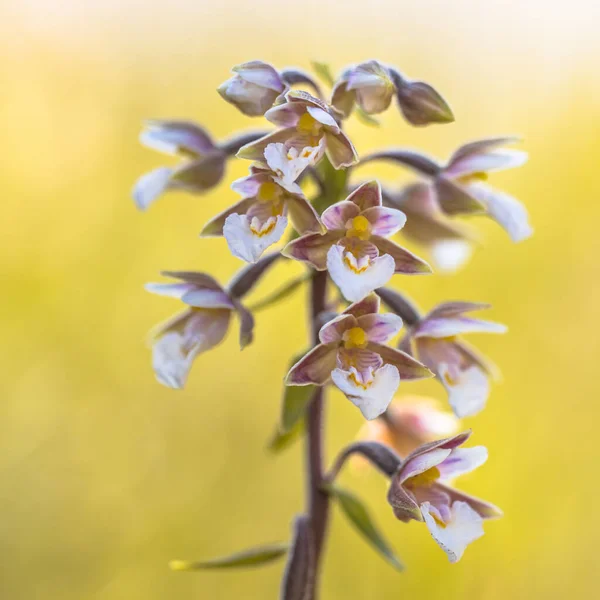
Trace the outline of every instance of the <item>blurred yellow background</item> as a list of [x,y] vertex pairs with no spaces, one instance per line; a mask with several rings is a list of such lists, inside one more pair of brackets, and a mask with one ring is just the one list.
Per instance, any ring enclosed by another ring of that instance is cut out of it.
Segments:
[[[281,383],[289,357],[307,346],[302,293],[257,318],[256,342],[240,355],[233,330],[223,345],[198,359],[185,392],[168,390],[155,383],[145,342],[146,330],[179,308],[176,302],[144,293],[142,286],[164,268],[209,270],[225,282],[241,264],[228,254],[224,240],[198,240],[202,223],[235,200],[228,182],[244,174],[246,164],[230,164],[225,182],[204,198],[170,193],[141,215],[128,195],[136,177],[165,160],[136,142],[143,118],[196,118],[220,138],[239,128],[260,126],[224,103],[214,91],[233,65],[254,58],[307,68],[311,59],[327,60],[336,68],[371,57],[399,66],[407,75],[430,82],[451,102],[457,123],[412,130],[393,109],[382,117],[386,127],[374,131],[353,120],[347,129],[361,154],[380,145],[412,145],[442,158],[470,138],[520,133],[532,158],[526,167],[495,176],[491,182],[526,202],[536,233],[530,241],[514,246],[495,224],[476,220],[488,243],[457,276],[397,277],[394,281],[424,308],[447,298],[493,302],[492,317],[511,327],[504,337],[481,336],[474,341],[503,369],[504,382],[494,388],[487,411],[466,423],[475,429],[474,442],[490,447],[489,464],[462,482],[462,487],[503,507],[506,517],[486,525],[486,537],[470,546],[460,564],[450,566],[423,526],[398,523],[384,500],[385,484],[377,475],[344,473],[344,486],[359,491],[408,569],[401,576],[388,567],[335,512],[323,576],[323,600],[364,598],[483,599],[592,597],[596,594],[599,484],[595,424],[600,416],[598,358],[600,148],[599,7],[593,2],[458,0],[305,2],[152,0],[10,0],[0,7],[0,131],[2,136],[0,258],[2,276],[0,420],[0,596],[1,600],[265,599],[277,597],[283,563],[252,572],[172,573],[166,565],[173,558],[207,558],[260,543],[288,539],[290,519],[304,506],[301,446],[271,458],[264,449],[278,414]],[[338,394],[331,393],[327,416],[329,457],[356,434],[361,414]],[[255,297],[276,287],[295,267],[279,265]],[[443,396],[442,389],[430,382],[404,385],[404,392]],[[378,172],[387,181],[410,179],[408,172],[392,168]]]

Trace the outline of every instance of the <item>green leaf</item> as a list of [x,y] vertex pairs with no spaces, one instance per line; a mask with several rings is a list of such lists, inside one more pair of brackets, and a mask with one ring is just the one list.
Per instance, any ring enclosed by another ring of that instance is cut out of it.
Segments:
[[259,566],[270,563],[284,556],[288,550],[289,545],[285,543],[278,543],[254,548],[242,551],[228,556],[202,561],[190,561],[174,560],[169,563],[170,569],[176,571],[186,571],[237,568],[252,567]]
[[307,407],[314,395],[316,386],[312,385],[304,386],[287,386],[284,392],[280,428],[283,431],[289,431],[294,428],[298,421],[303,418]]
[[256,312],[272,305],[288,297],[306,281],[310,278],[310,274],[307,274],[300,276],[281,287],[271,294],[249,307],[252,312]]
[[291,429],[287,431],[284,431],[278,428],[269,442],[267,446],[268,450],[274,453],[278,453],[284,450],[290,446],[299,438],[303,435],[305,428],[304,418],[302,419]]
[[355,110],[357,118],[364,124],[371,127],[380,127],[380,122],[376,119],[366,113],[363,109],[356,105]]
[[331,70],[330,66],[326,63],[318,61],[311,61],[311,65],[314,71],[321,80],[325,83],[331,87],[333,87],[335,82]]
[[361,501],[351,493],[336,486],[328,485],[326,489],[328,493],[335,497],[345,515],[373,547],[398,571],[402,571],[403,567],[392,550],[376,527],[368,511]]

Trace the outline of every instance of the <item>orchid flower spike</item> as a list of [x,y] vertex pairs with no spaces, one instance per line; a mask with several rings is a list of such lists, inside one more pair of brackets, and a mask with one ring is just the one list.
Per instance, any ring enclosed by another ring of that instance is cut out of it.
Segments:
[[186,309],[159,326],[152,331],[152,359],[154,371],[159,382],[168,387],[182,389],[185,385],[194,359],[200,354],[220,344],[227,332],[232,312],[237,312],[240,318],[240,340],[242,347],[252,340],[253,317],[237,300],[228,293],[208,274],[192,272],[166,271],[161,274],[181,280],[176,283],[149,283],[145,287],[149,292],[178,299],[187,305]]
[[350,306],[342,313],[324,325],[319,332],[320,343],[292,367],[286,377],[286,385],[325,385],[331,380],[361,411],[365,418],[374,419],[385,411],[402,380],[412,380],[431,377],[430,371],[407,354],[384,344],[397,334],[402,326],[402,319],[393,313],[379,314],[379,298],[373,294],[363,300]]
[[290,242],[283,251],[285,256],[306,262],[318,270],[328,270],[331,277],[348,301],[359,301],[374,290],[386,284],[394,273],[413,274],[431,273],[431,269],[427,263],[410,252],[386,238],[403,228],[407,217],[399,210],[383,207],[380,185],[376,180],[361,185],[344,200],[327,208],[320,217],[327,230],[326,234],[307,234]]
[[[404,457],[423,444],[454,434],[458,431],[460,423],[459,419],[451,413],[441,408],[441,402],[432,398],[410,395],[396,397],[381,416],[376,420],[365,422],[357,434],[358,440],[379,442],[393,449],[399,456]],[[357,464],[364,459],[356,455],[352,461]]]
[[487,304],[460,302],[441,303],[411,328],[401,344],[404,349],[413,348],[415,356],[434,372],[448,393],[449,402],[457,417],[473,416],[485,408],[490,391],[489,380],[497,375],[497,369],[476,351],[458,337],[463,334],[474,333],[504,333],[508,329],[503,325],[466,316],[465,313],[490,308]]
[[[298,154],[312,153],[312,164],[316,164],[325,151],[334,168],[348,167],[358,162],[358,157],[352,143],[342,130],[338,121],[341,116],[335,109],[306,92],[293,90],[286,94],[284,103],[276,105],[265,113],[265,117],[280,128],[264,137],[241,148],[237,155],[241,158],[258,161],[263,160],[264,151],[270,143],[283,143],[288,149],[295,148]],[[319,149],[314,151],[307,149]]]
[[389,67],[376,60],[371,60],[346,68],[333,88],[331,104],[346,117],[350,115],[356,103],[365,114],[378,114],[388,109],[395,95],[400,108],[407,121],[413,125],[420,126],[432,123],[446,123],[455,120],[450,107],[436,90],[424,82],[408,80],[393,67]]
[[324,229],[317,213],[295,181],[312,160],[310,151],[306,156],[298,155],[295,148],[288,149],[281,143],[267,145],[264,158],[265,165],[259,164],[251,167],[251,175],[236,181],[232,184],[232,189],[240,194],[243,199],[212,219],[202,231],[201,236],[224,235],[233,255],[248,262],[256,262],[265,250],[280,239],[284,233],[288,222],[287,218],[288,212],[295,228],[301,234],[309,232],[322,233]]
[[488,454],[486,448],[482,446],[467,448],[459,447],[469,438],[471,431],[453,437],[426,444],[417,449],[404,460],[392,478],[388,498],[396,517],[405,523],[411,520],[424,521],[433,538],[446,553],[451,563],[457,562],[462,556],[467,545],[479,538],[483,535],[483,520],[501,517],[503,512],[493,505],[463,493],[446,484],[449,480],[472,471],[486,462]]

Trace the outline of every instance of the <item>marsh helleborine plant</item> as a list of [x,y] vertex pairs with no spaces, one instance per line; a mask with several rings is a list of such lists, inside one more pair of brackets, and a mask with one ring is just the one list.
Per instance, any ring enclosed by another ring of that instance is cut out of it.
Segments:
[[[484,409],[496,369],[461,338],[465,333],[503,333],[506,327],[469,316],[489,305],[462,301],[444,302],[423,315],[405,296],[387,286],[395,275],[431,274],[430,264],[393,241],[399,234],[423,247],[435,267],[448,272],[462,266],[470,256],[477,237],[455,217],[481,215],[495,220],[515,242],[531,235],[526,210],[518,201],[486,184],[489,172],[524,164],[526,153],[503,147],[517,140],[510,137],[484,139],[460,146],[445,164],[413,150],[387,148],[361,159],[343,125],[354,112],[365,124],[378,125],[372,116],[387,110],[395,100],[407,123],[416,126],[453,122],[453,114],[441,95],[427,83],[410,80],[394,68],[373,60],[346,68],[336,81],[325,64],[313,64],[318,75],[332,90],[326,96],[312,75],[294,68],[280,70],[256,60],[233,68],[234,75],[217,89],[221,96],[247,116],[266,118],[276,129],[239,134],[218,144],[202,126],[186,121],[150,121],[140,139],[144,145],[182,158],[178,167],[161,167],[140,177],[132,194],[139,209],[146,209],[166,191],[176,189],[202,194],[217,185],[224,176],[227,162],[234,157],[249,160],[249,174],[230,186],[242,198],[205,225],[200,235],[224,237],[231,253],[245,264],[225,287],[204,272],[164,271],[174,282],[147,284],[148,291],[174,298],[185,305],[181,312],[153,331],[152,360],[158,382],[171,388],[183,388],[195,358],[223,341],[234,315],[239,319],[241,347],[252,342],[254,319],[243,300],[279,260],[303,262],[306,272],[254,306],[255,311],[275,304],[306,282],[310,284],[309,319],[311,345],[291,360],[285,383],[280,421],[269,448],[279,452],[297,437],[305,436],[308,503],[305,513],[294,518],[291,543],[262,546],[218,559],[201,562],[174,561],[171,568],[183,570],[263,564],[288,555],[280,596],[285,600],[314,600],[330,507],[333,500],[371,544],[396,568],[402,567],[359,499],[336,484],[335,479],[348,457],[360,455],[390,479],[388,502],[400,522],[420,521],[453,563],[460,559],[467,545],[483,535],[483,521],[501,515],[497,507],[456,490],[448,481],[485,463],[488,452],[483,446],[462,448],[472,432],[456,433],[461,419]],[[336,386],[367,420],[358,439],[342,450],[330,469],[325,469],[322,449],[324,393],[328,386]],[[418,180],[401,189],[384,189],[377,180],[355,180],[354,169],[361,162],[391,161],[417,173]],[[430,399],[394,397],[405,381],[435,377],[446,392],[453,416]],[[402,330],[397,346],[390,344]],[[264,253],[285,238],[283,245]]]

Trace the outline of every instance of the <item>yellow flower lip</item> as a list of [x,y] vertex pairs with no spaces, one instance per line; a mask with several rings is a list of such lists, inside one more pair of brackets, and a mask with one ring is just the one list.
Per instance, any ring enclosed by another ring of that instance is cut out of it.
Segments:
[[360,327],[353,327],[345,332],[343,336],[344,343],[345,349],[361,348],[365,348],[368,342],[368,337],[366,331]]
[[280,194],[280,190],[279,186],[275,182],[268,181],[261,184],[257,196],[258,200],[265,202],[273,201],[277,200]]
[[440,476],[440,470],[436,467],[431,467],[431,468],[419,474],[409,478],[404,484],[407,488],[412,489],[411,488],[427,486],[435,482]]
[[368,240],[370,236],[371,225],[367,218],[362,215],[358,215],[352,219],[351,224],[346,233],[346,237],[351,238],[358,238],[364,241]]
[[322,127],[322,123],[318,122],[313,116],[306,112],[300,118],[296,126],[297,130],[306,133],[316,136],[319,134]]

